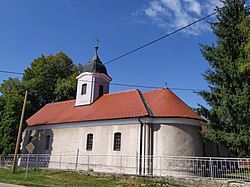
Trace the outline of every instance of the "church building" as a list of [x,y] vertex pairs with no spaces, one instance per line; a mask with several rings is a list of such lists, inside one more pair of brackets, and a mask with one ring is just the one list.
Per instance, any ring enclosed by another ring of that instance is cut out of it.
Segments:
[[[163,156],[203,156],[203,142],[201,134],[201,124],[204,120],[168,88],[156,89],[143,92],[137,89],[128,90],[114,93],[109,93],[110,83],[112,79],[97,53],[98,47],[96,47],[96,51],[94,56],[84,67],[80,75],[76,77],[77,81],[76,99],[57,102],[47,104],[43,107],[27,120],[28,125],[24,132],[23,139],[23,152],[27,153],[24,147],[31,141],[35,146],[33,153],[38,154],[50,154],[51,158],[55,155],[75,155],[78,149],[80,155],[85,155],[90,156],[101,155],[105,156],[109,155],[114,156],[135,157],[139,158]],[[140,159],[134,163],[140,173],[147,163],[142,163]]]

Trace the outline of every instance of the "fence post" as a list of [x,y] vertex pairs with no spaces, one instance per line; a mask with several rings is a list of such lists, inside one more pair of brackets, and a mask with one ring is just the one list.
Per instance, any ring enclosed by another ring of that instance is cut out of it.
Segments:
[[120,175],[122,172],[122,155],[120,158]]
[[213,167],[212,163],[212,161],[213,163],[212,158],[210,158],[209,163],[210,177],[213,178]]
[[75,170],[77,170],[78,163],[79,151],[79,147],[77,150],[76,161],[75,166]]
[[138,152],[136,152],[136,175],[138,175]]
[[29,152],[27,157],[26,166],[25,179],[27,179],[28,175],[29,159],[30,159],[30,152]]
[[160,172],[160,177],[162,174],[162,157],[160,155],[159,159],[159,163],[160,167],[159,166]]
[[87,158],[87,162],[88,172],[90,168],[89,165],[90,160],[88,159],[90,159],[88,154]]
[[60,154],[59,161],[59,169],[61,169],[61,156]]
[[6,158],[3,154],[3,166],[5,166],[6,160]]
[[37,154],[36,159],[36,168],[38,168],[38,164],[39,154]]

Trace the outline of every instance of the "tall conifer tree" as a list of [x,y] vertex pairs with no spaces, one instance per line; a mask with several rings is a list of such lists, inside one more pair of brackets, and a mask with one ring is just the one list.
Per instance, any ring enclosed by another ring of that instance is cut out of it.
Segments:
[[213,141],[226,145],[232,155],[240,157],[250,156],[250,96],[249,77],[247,71],[242,71],[242,65],[247,63],[247,59],[249,55],[245,48],[248,42],[249,33],[242,29],[242,23],[248,18],[249,14],[248,9],[244,0],[223,0],[222,3],[224,4],[222,8],[216,8],[218,12],[217,21],[211,24],[212,29],[217,38],[217,44],[212,46],[206,45],[201,45],[202,54],[211,67],[205,72],[204,76],[205,80],[209,83],[210,91],[203,91],[199,93],[207,102],[210,108],[208,109],[202,106],[199,111],[202,115],[208,119],[208,130],[206,134],[206,137]]

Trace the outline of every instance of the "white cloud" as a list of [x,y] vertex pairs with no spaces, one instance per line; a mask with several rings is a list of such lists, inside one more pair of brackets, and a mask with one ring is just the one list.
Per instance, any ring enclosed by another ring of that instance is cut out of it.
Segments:
[[149,4],[151,5],[146,9],[145,10],[146,15],[148,15],[150,17],[156,18],[158,14],[161,14],[165,12],[165,9],[164,8],[160,3],[156,1],[153,1]]
[[201,5],[198,1],[194,0],[185,0],[183,1],[187,3],[187,7],[186,7],[188,11],[196,13],[197,15],[201,15],[201,10],[202,12],[201,7]]
[[[201,1],[195,0],[152,0],[149,4],[145,5],[141,11],[141,16],[144,16],[150,20],[159,27],[168,31],[173,31],[174,29],[178,29],[192,22],[213,12],[216,6],[221,6],[221,2],[218,0],[205,0]],[[206,21],[203,21],[196,24],[182,31],[186,34],[198,35],[202,32],[210,30]]]

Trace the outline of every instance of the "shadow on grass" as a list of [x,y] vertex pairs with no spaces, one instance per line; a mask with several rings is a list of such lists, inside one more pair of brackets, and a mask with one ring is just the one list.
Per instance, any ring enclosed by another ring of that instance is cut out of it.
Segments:
[[28,178],[25,180],[25,170],[19,168],[14,174],[8,169],[0,169],[0,182],[8,183],[17,184],[28,186],[91,186],[111,187],[114,186],[154,186],[177,187],[181,187],[181,185],[173,184],[168,181],[163,180],[157,180],[146,178],[134,177],[104,176],[100,176],[102,175],[95,176],[88,172],[71,172],[67,171],[47,170],[33,169],[29,170]]

